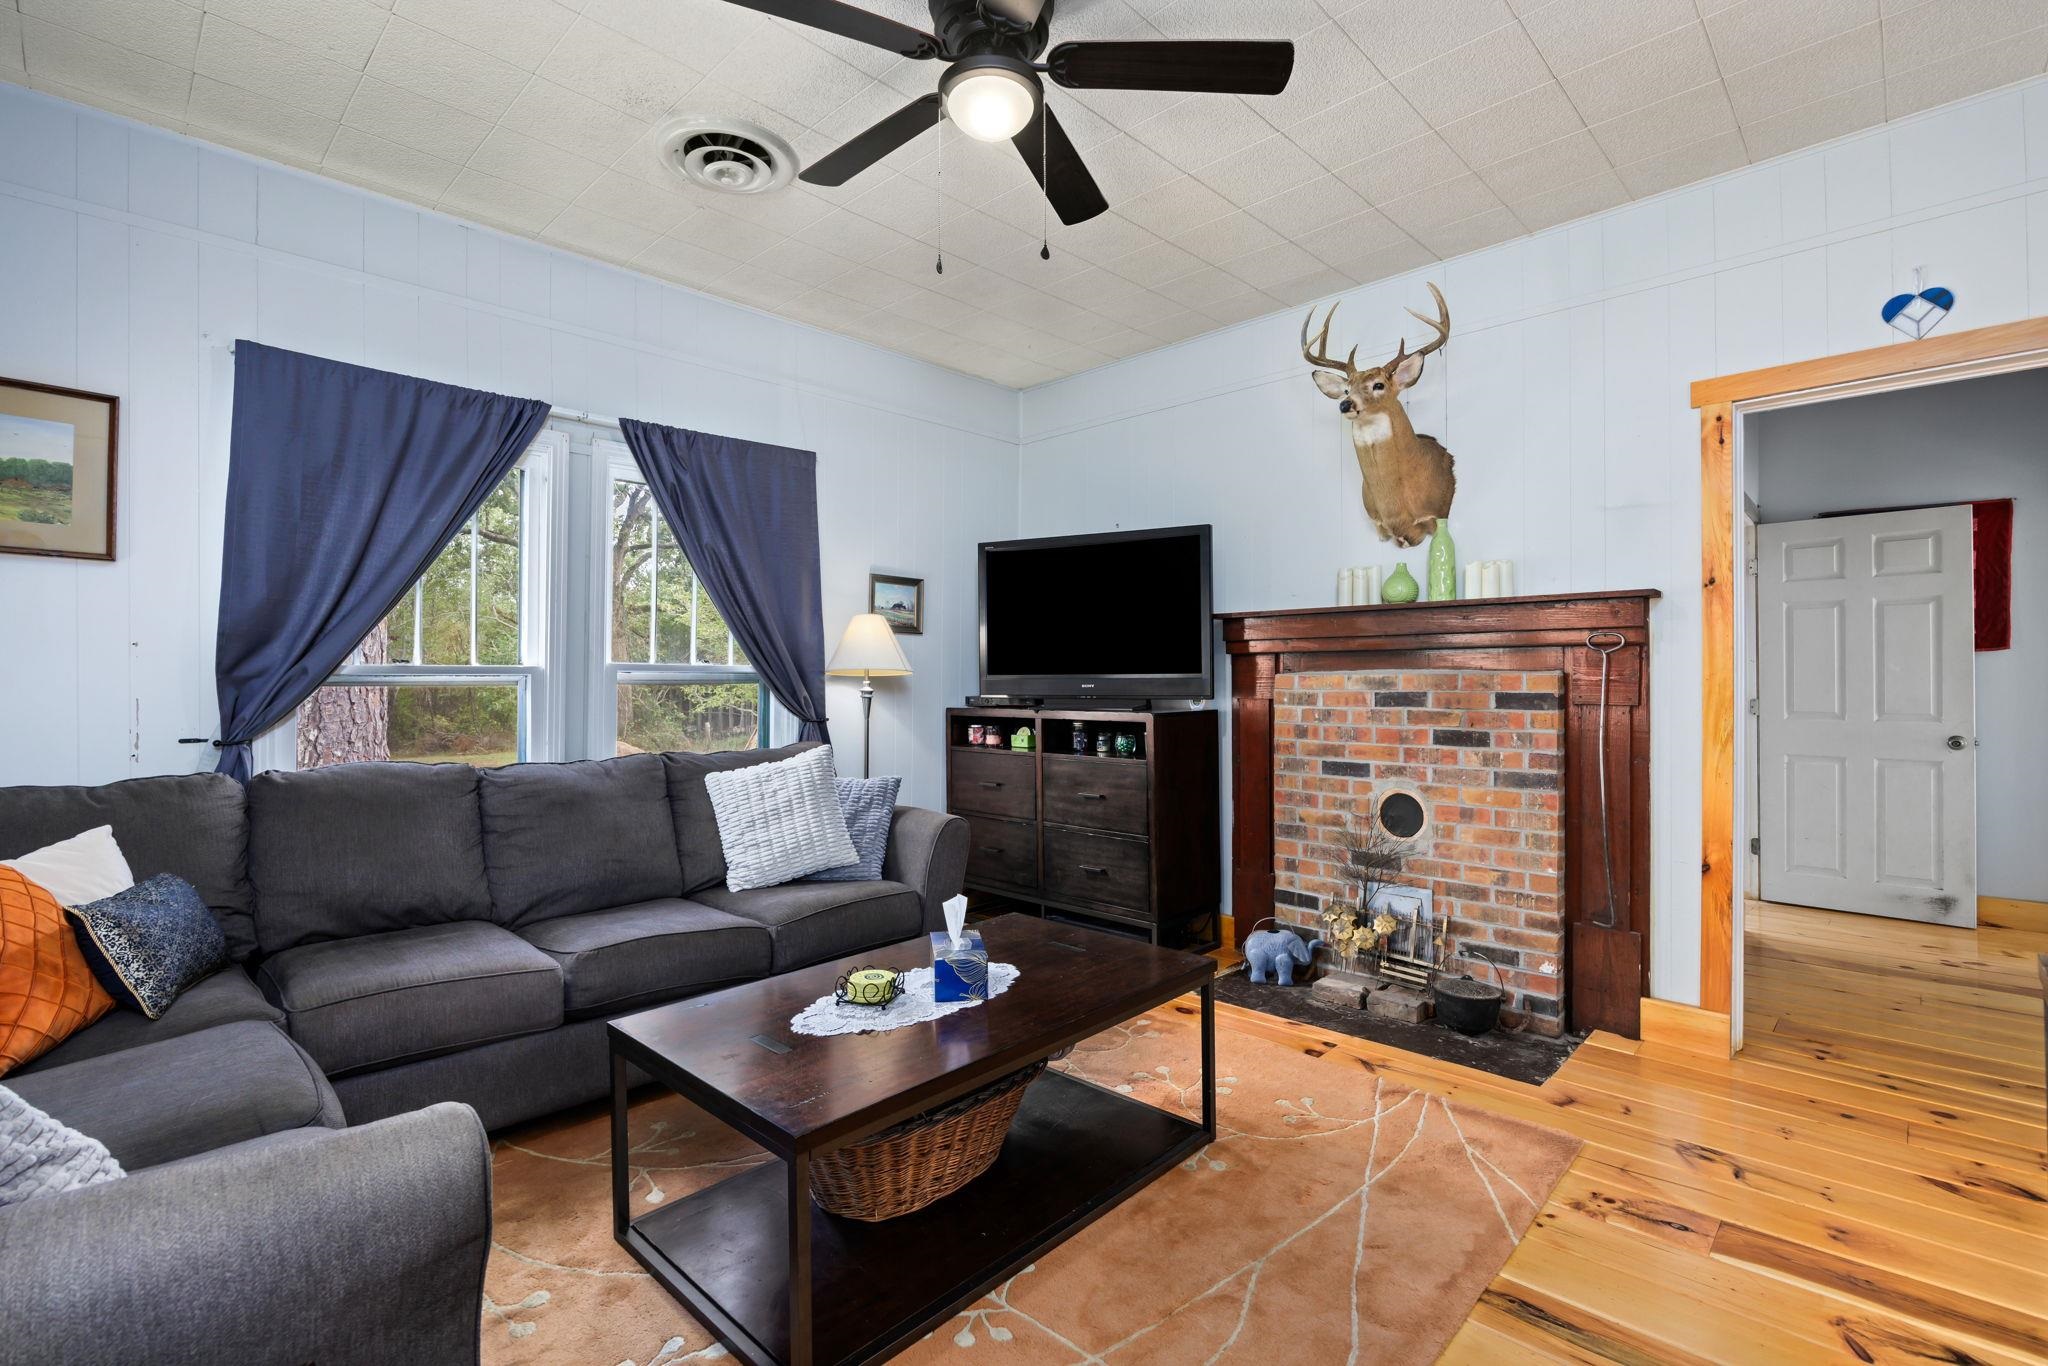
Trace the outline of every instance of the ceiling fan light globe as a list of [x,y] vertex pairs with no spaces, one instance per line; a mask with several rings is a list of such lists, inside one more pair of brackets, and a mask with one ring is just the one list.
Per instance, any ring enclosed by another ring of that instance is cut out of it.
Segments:
[[1026,79],[1000,67],[987,67],[964,72],[947,83],[944,94],[947,114],[961,131],[979,141],[997,143],[1011,140],[1029,126],[1038,108],[1038,92]]

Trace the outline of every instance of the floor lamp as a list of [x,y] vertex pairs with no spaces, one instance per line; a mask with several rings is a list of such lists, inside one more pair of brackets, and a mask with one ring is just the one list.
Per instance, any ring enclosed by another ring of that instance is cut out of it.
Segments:
[[863,754],[862,777],[868,778],[872,706],[875,693],[872,683],[873,678],[909,676],[912,670],[897,641],[894,630],[882,615],[870,613],[852,617],[825,671],[832,676],[857,676],[862,679],[861,694],[863,713]]

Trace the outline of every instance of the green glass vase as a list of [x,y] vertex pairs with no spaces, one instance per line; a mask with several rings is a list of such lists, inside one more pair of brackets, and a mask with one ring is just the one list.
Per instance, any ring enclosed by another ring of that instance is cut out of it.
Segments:
[[1384,582],[1381,589],[1381,602],[1387,604],[1410,604],[1418,599],[1420,587],[1405,564],[1401,563]]
[[1428,600],[1435,602],[1452,601],[1457,599],[1456,553],[1447,518],[1439,518],[1429,544],[1427,560]]

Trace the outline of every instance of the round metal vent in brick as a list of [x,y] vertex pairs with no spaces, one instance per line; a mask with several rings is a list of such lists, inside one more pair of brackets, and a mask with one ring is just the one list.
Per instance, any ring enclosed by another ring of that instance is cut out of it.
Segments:
[[796,153],[786,141],[766,129],[743,120],[684,117],[666,126],[657,145],[662,165],[694,186],[726,194],[748,195],[777,190],[790,183],[799,170]]
[[1376,804],[1375,819],[1381,828],[1393,837],[1404,840],[1414,839],[1423,833],[1428,823],[1427,810],[1420,797],[1413,792],[1402,789],[1394,789],[1383,793]]

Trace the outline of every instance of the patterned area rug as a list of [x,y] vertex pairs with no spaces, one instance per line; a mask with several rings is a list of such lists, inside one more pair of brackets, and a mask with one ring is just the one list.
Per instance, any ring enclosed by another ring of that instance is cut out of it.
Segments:
[[[1063,1366],[1153,1363],[1428,1362],[1438,1355],[1507,1258],[1581,1146],[1572,1136],[1447,1102],[1382,1078],[1362,1061],[1323,1059],[1218,1026],[1219,1140],[951,1320],[898,1359],[919,1366]],[[495,1237],[483,1321],[484,1362],[664,1366],[723,1357],[727,1353],[619,1248],[610,1234],[607,1121],[592,1107],[510,1132],[495,1142]],[[636,1205],[672,1200],[768,1158],[678,1098],[662,1094],[635,1105],[631,1121]],[[1190,1017],[1167,1008],[1091,1039],[1061,1066],[1158,1106],[1199,1114],[1198,1035]]]

